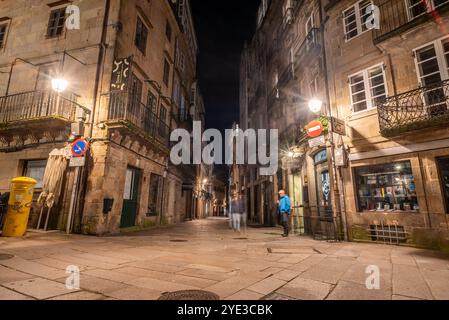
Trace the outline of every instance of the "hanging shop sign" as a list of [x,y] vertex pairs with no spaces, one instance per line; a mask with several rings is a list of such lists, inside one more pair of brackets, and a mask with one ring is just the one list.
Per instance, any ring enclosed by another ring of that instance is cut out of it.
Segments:
[[333,117],[331,117],[331,120],[332,132],[338,134],[342,136],[346,136],[346,125],[344,121],[340,119]]
[[306,126],[306,131],[308,136],[312,138],[315,138],[319,136],[323,133],[324,129],[324,127],[321,121],[316,120],[311,122]]
[[116,90],[125,91],[128,87],[129,80],[131,71],[132,60],[132,56],[120,59],[114,61],[114,68],[112,72],[111,87],[111,91]]
[[348,162],[347,161],[348,157],[347,156],[346,149],[345,151],[344,147],[338,147],[334,149],[335,157],[335,163],[337,167],[346,167]]
[[309,142],[309,147],[311,148],[325,146],[326,142],[326,141],[324,136],[318,136],[318,137],[310,139],[308,142]]

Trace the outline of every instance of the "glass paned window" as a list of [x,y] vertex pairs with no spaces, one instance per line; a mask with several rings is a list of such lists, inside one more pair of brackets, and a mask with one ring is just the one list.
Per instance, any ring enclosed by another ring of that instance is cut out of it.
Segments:
[[135,42],[136,47],[145,55],[148,36],[148,29],[139,17],[137,19]]
[[419,212],[419,208],[415,182],[410,161],[400,162],[359,168],[355,169],[355,173],[359,212],[369,211],[376,212]]
[[63,33],[65,21],[66,7],[62,8],[59,8],[51,11],[50,14],[47,30],[47,37],[51,38],[60,36]]
[[349,78],[353,112],[359,112],[373,108],[385,101],[387,95],[386,88],[384,71],[382,66],[378,66],[363,71]]
[[43,181],[47,160],[30,160],[25,162],[24,172],[24,176],[29,177],[34,179],[38,182],[36,186],[36,188],[43,188]]
[[6,38],[7,24],[0,24],[0,48],[3,48],[5,45]]
[[355,10],[355,8],[352,8],[344,12],[344,19],[345,25],[346,39],[348,40],[358,35],[357,20]]
[[368,8],[373,2],[370,0],[363,0],[356,3],[349,8],[343,12],[343,16],[344,28],[346,40],[350,40],[363,33],[368,31],[368,27],[366,23],[371,14]]

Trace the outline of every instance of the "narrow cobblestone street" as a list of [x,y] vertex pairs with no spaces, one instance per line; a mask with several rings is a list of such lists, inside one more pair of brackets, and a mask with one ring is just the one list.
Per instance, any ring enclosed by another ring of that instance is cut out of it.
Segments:
[[[157,299],[165,292],[193,289],[210,291],[219,295],[221,299],[244,300],[275,299],[449,299],[449,259],[436,252],[403,247],[354,243],[330,243],[292,236],[288,239],[280,238],[280,229],[248,229],[247,233],[237,234],[228,229],[228,221],[221,219],[209,219],[113,237],[102,238],[56,234],[30,234],[23,239],[0,239],[0,299]],[[70,265],[78,266],[81,270],[80,291],[71,291],[66,288],[66,268]],[[381,274],[380,290],[368,290],[365,284],[367,277],[366,268],[371,265],[379,266]]]

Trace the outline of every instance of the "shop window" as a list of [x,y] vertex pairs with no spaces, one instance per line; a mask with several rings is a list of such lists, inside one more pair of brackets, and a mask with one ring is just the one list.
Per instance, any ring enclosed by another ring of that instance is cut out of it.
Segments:
[[37,189],[42,188],[43,188],[43,181],[47,160],[30,160],[25,162],[23,175],[34,179],[38,182],[36,186]]
[[369,211],[374,212],[419,212],[419,207],[417,198],[415,180],[412,172],[411,163],[408,161],[395,163],[365,167],[355,169],[355,173],[359,212]]

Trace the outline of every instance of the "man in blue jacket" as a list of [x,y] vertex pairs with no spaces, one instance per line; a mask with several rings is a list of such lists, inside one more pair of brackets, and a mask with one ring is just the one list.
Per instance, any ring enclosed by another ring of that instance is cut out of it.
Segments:
[[286,195],[284,190],[280,190],[279,192],[279,196],[280,198],[278,202],[279,207],[278,208],[278,212],[280,215],[280,219],[284,228],[284,232],[283,237],[288,237],[290,228],[289,226],[291,210],[291,205],[290,198]]

